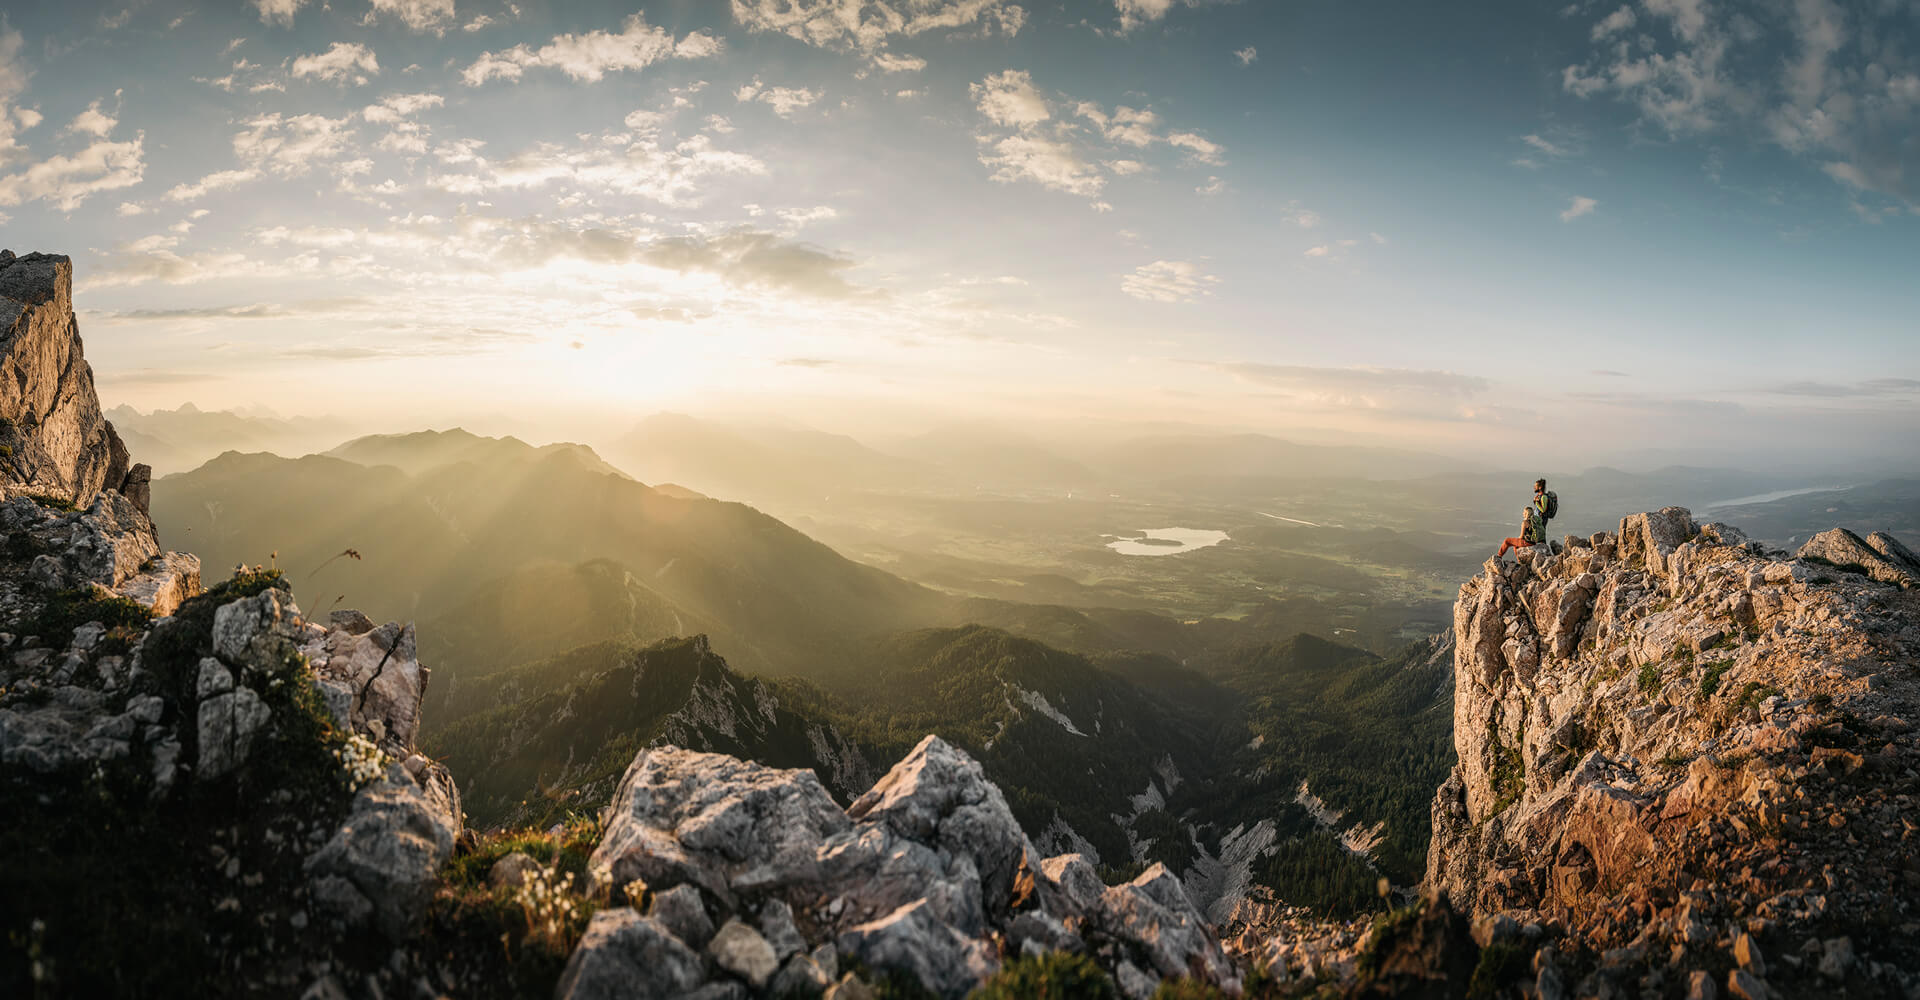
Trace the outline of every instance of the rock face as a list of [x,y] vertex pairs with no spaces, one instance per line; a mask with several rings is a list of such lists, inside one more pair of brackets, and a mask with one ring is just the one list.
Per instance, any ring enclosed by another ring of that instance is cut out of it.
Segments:
[[[1795,559],[1766,551],[1723,524],[1697,525],[1683,508],[1626,517],[1618,531],[1524,551],[1514,563],[1489,562],[1461,591],[1454,615],[1456,768],[1435,798],[1427,884],[1465,912],[1560,919],[1574,940],[1596,952],[1635,947],[1612,957],[1622,983],[1656,963],[1677,970],[1716,968],[1730,919],[1752,932],[1765,953],[1796,951],[1841,914],[1883,913],[1891,923],[1920,930],[1920,860],[1910,816],[1920,797],[1920,753],[1910,733],[1920,717],[1920,617],[1905,546],[1882,534],[1876,546],[1838,529],[1816,537]],[[1876,939],[1877,992],[1919,986],[1920,952],[1908,932]],[[1765,970],[1777,993],[1816,989],[1811,963]]]
[[[1238,980],[1206,923],[1175,877],[1158,864],[1130,884],[1106,887],[1076,855],[1041,862],[997,789],[967,754],[930,735],[847,810],[839,809],[811,771],[774,769],[724,756],[665,747],[642,750],[624,776],[590,866],[597,885],[617,899],[641,882],[656,894],[650,917],[626,908],[601,914],[569,962],[560,997],[602,997],[615,971],[654,962],[664,978],[653,995],[777,991],[829,982],[843,958],[878,972],[905,975],[943,997],[963,997],[998,969],[1003,955],[1065,950],[1091,953],[1135,1000],[1148,996],[1163,978],[1196,977],[1237,990]],[[707,955],[690,981],[684,958]]]
[[[25,495],[58,498],[84,507],[103,489],[122,490],[131,472],[127,451],[102,413],[94,388],[91,369],[84,358],[71,298],[72,266],[68,257],[33,253],[17,257],[0,249],[0,421],[0,484],[6,496]],[[144,484],[151,474],[143,471],[137,482]]]

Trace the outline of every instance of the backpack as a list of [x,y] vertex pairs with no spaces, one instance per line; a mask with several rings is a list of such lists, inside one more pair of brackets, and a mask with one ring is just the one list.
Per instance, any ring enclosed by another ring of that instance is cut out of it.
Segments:
[[1549,520],[1557,516],[1558,506],[1557,494],[1552,491],[1547,491],[1544,495],[1544,510],[1542,511],[1544,519]]

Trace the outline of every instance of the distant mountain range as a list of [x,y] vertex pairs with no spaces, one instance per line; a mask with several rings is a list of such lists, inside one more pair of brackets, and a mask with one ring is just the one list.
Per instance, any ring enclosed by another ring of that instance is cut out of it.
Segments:
[[143,412],[122,404],[104,412],[137,460],[149,464],[157,477],[189,470],[228,450],[303,454],[338,441],[351,432],[345,422],[330,418],[288,418],[202,410],[189,402],[174,409]]

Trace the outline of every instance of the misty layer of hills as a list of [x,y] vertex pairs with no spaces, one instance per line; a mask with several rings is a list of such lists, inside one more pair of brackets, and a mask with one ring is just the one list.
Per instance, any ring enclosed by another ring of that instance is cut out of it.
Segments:
[[[1085,853],[1116,874],[1161,860],[1222,900],[1264,884],[1291,901],[1349,911],[1376,905],[1379,876],[1407,885],[1421,873],[1431,792],[1450,765],[1450,655],[1435,643],[1458,580],[1485,556],[1527,483],[1392,452],[1306,448],[1264,438],[1154,439],[1066,456],[1035,440],[960,430],[871,448],[849,438],[802,430],[740,430],[671,415],[646,421],[606,459],[582,444],[536,445],[456,431],[370,436],[299,458],[233,451],[154,483],[153,512],[170,545],[197,550],[214,580],[235,564],[272,564],[288,573],[311,615],[347,607],[419,623],[420,659],[431,667],[423,743],[469,779],[467,807],[476,826],[551,822],[599,808],[638,746],[667,741],[813,770],[844,800],[928,732],[938,732],[981,760],[1037,843]],[[1905,482],[1769,498],[1782,484],[1739,472],[1676,470],[1648,475],[1599,470],[1556,479],[1572,532],[1663,494],[1739,501],[1742,521],[1784,536],[1836,518],[1836,504],[1874,524],[1911,525],[1920,490]],[[1124,556],[1106,542],[1163,524],[1221,530],[1229,540],[1174,556]]]

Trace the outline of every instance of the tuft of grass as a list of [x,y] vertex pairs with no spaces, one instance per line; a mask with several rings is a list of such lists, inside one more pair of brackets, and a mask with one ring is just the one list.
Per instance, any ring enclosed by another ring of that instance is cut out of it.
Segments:
[[1518,801],[1525,793],[1525,763],[1520,747],[1506,747],[1501,740],[1497,724],[1490,718],[1488,726],[1488,739],[1494,755],[1494,763],[1490,777],[1496,800],[1489,815],[1497,814],[1504,811]]
[[1742,710],[1755,707],[1768,698],[1780,693],[1778,689],[1770,685],[1756,681],[1751,681],[1744,685],[1736,701],[1736,706]]
[[1651,694],[1660,687],[1662,673],[1658,664],[1649,662],[1643,664],[1640,669],[1637,680],[1638,687],[1642,694]]
[[[969,1000],[1112,1000],[1119,995],[1110,979],[1088,956],[1055,952],[1029,958],[1023,957],[1008,963],[970,995]],[[1220,996],[1218,991],[1203,985],[1187,988],[1172,981],[1162,984],[1154,996],[1158,1000],[1211,997]]]
[[1468,986],[1466,996],[1471,1000],[1488,1000],[1509,995],[1505,988],[1529,972],[1532,956],[1531,951],[1511,941],[1501,941],[1482,950]]
[[40,506],[47,509],[70,512],[80,510],[71,499],[65,497],[33,495],[29,497]]
[[100,589],[86,588],[57,591],[50,595],[40,613],[12,624],[11,630],[20,635],[37,635],[49,644],[64,644],[72,635],[73,630],[89,622],[98,622],[111,630],[132,630],[136,635],[150,623],[152,616],[149,610],[135,602]]
[[1711,697],[1718,690],[1721,678],[1734,664],[1733,659],[1723,659],[1707,663],[1699,684],[1699,693],[1702,698]]

